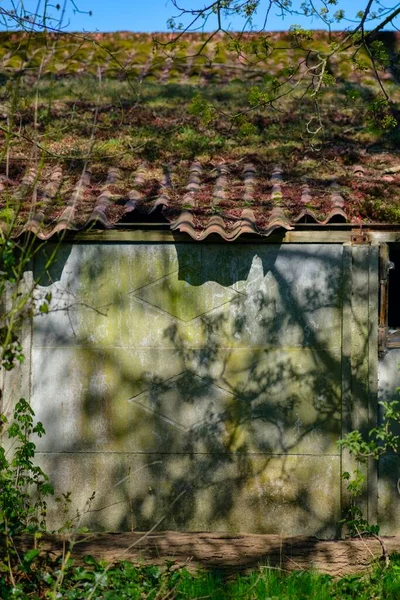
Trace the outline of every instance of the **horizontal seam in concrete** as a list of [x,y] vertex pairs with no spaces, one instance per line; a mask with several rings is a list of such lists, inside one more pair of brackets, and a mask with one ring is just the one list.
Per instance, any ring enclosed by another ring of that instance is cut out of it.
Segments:
[[119,455],[139,455],[144,456],[157,455],[170,456],[174,455],[189,456],[194,456],[198,455],[203,456],[230,456],[234,455],[241,456],[277,456],[285,457],[292,456],[304,456],[320,458],[332,457],[339,458],[340,454],[329,454],[295,453],[270,453],[242,452],[230,452],[222,453],[218,452],[214,453],[200,452],[175,452],[147,451],[131,451],[133,452],[123,451],[62,451],[56,452],[36,450],[36,455],[42,454],[45,455],[56,455],[69,454],[73,455],[84,454]]
[[[77,347],[83,349],[114,349],[139,350],[144,349],[163,350],[170,351],[174,346],[141,346],[135,345],[129,346],[109,345],[111,346],[81,345],[72,343],[68,344],[55,346],[45,346],[33,345],[33,348],[40,349],[47,349],[51,350],[56,349],[68,349]],[[284,345],[278,346],[269,346],[265,345],[261,346],[248,346],[219,346],[220,350],[252,350],[290,350],[309,349],[325,351],[331,353],[336,350],[338,352],[342,351],[340,346],[288,346]],[[201,350],[203,346],[185,346],[189,350]]]
[[[202,317],[207,314],[214,312],[232,302],[236,298],[233,298],[221,304],[216,307],[204,312],[199,314],[192,318],[187,320],[182,319],[179,317],[169,312],[154,304],[147,300],[138,297],[133,294],[132,297],[136,300],[143,304],[150,306],[155,309],[162,313],[167,315],[171,318],[182,323],[186,324],[190,323],[195,320]],[[236,292],[231,286],[227,286],[227,288],[231,289],[238,294],[246,295],[240,292]]]

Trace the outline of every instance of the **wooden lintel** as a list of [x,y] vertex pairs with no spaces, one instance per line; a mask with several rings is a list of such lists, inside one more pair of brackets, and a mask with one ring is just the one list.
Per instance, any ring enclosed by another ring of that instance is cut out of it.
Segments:
[[326,230],[308,231],[308,230],[279,231],[266,237],[254,235],[245,235],[241,236],[232,242],[228,242],[218,235],[210,235],[202,242],[195,240],[185,233],[173,232],[169,230],[141,229],[125,230],[89,231],[66,237],[65,241],[74,241],[80,243],[116,243],[120,242],[129,243],[194,243],[199,244],[203,243],[236,244],[270,244],[293,243],[346,243],[351,241],[351,230]]
[[[278,230],[265,237],[258,235],[242,235],[234,241],[227,241],[216,234],[210,235],[203,241],[195,240],[185,233],[175,232],[165,228],[144,227],[138,228],[100,230],[96,231],[92,230],[84,231],[78,233],[68,232],[58,238],[54,236],[50,241],[55,242],[60,241],[64,243],[168,243],[173,244],[180,243],[211,244],[273,244],[290,243],[303,244],[307,243],[330,244],[342,244],[346,243],[355,244],[360,243],[360,239],[355,239],[354,235],[359,236],[359,232],[349,228],[319,228],[309,229],[301,228],[288,231]],[[384,229],[374,230],[370,229],[363,231],[361,243],[369,243],[375,245],[386,242],[400,242],[400,231]]]

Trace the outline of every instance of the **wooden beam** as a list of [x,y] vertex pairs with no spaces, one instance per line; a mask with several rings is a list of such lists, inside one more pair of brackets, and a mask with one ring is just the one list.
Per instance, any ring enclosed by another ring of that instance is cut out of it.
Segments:
[[[352,328],[352,249],[350,243],[343,246],[342,289],[342,410],[341,437],[347,435],[352,429],[352,368],[351,364]],[[341,515],[344,519],[350,507],[351,497],[347,489],[347,482],[341,477]],[[355,466],[347,449],[340,448],[341,464],[341,476],[345,472],[351,472]]]
[[[368,310],[369,329],[368,340],[368,425],[369,429],[377,427],[378,423],[378,337],[379,315],[379,245],[371,245],[369,253],[369,275],[368,280],[369,288],[368,301],[369,305]],[[369,523],[374,524],[378,522],[378,477],[377,460],[370,458],[368,465],[368,480],[367,484],[368,504],[368,519]]]
[[[187,243],[206,244],[210,243],[229,244],[262,244],[297,243],[346,243],[351,242],[355,232],[349,228],[343,229],[298,229],[290,231],[279,230],[266,237],[255,235],[243,235],[232,242],[228,242],[215,234],[209,236],[202,242],[195,240],[187,234],[164,229],[144,227],[132,229],[115,229],[100,231],[84,231],[77,234],[69,234],[64,237],[65,242],[106,242],[113,243],[117,242],[134,243]],[[367,235],[368,241],[375,245],[384,242],[400,242],[400,231],[378,230],[379,231],[369,230]]]
[[168,230],[142,229],[126,230],[88,231],[73,235],[69,235],[64,238],[66,242],[93,243],[167,243],[224,244],[270,244],[293,243],[345,243],[351,240],[351,231],[335,231],[320,230],[314,231],[293,231],[274,233],[267,237],[246,235],[240,237],[233,242],[228,242],[216,234],[208,236],[204,241],[200,242],[183,233],[172,232]]
[[[235,573],[239,570],[251,570],[263,565],[279,567],[286,571],[312,569],[335,576],[358,572],[367,569],[373,560],[382,556],[381,544],[377,539],[371,538],[340,540],[322,540],[312,537],[283,537],[276,535],[236,534],[163,531],[149,534],[136,532],[128,533],[110,533],[75,535],[44,535],[40,542],[42,553],[49,553],[54,557],[62,554],[64,548],[72,548],[72,557],[79,562],[85,555],[91,555],[97,560],[113,561],[126,560],[143,564],[161,564],[168,560],[193,569],[198,568],[217,569]],[[400,536],[382,539],[389,553],[400,552]],[[19,551],[26,551],[33,547],[33,537],[23,536],[14,540]]]

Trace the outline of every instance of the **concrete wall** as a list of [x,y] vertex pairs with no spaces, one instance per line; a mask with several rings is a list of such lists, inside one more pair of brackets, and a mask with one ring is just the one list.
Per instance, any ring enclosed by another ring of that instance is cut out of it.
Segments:
[[[382,533],[386,535],[393,535],[394,532],[400,532],[400,457],[391,453],[380,460],[379,469],[379,498],[378,503],[379,517]],[[399,373],[400,357],[400,349],[390,349],[382,359],[379,364],[379,400],[384,401],[399,400],[400,372]],[[400,436],[400,427],[397,432]]]
[[[64,245],[47,279],[42,279],[41,295],[52,292],[51,314],[35,317],[33,330],[31,399],[37,418],[44,423],[48,435],[37,441],[38,457],[59,491],[72,492],[73,505],[83,513],[82,523],[98,530],[148,529],[159,522],[162,529],[201,530],[334,536],[343,501],[340,476],[342,460],[336,442],[345,429],[370,422],[376,405],[373,352],[376,353],[375,330],[370,324],[376,316],[377,288],[377,249],[303,244],[107,244]],[[57,527],[65,517],[58,508],[52,510],[52,526]],[[35,266],[36,275],[41,272],[46,258],[38,256]],[[374,493],[374,477],[370,477],[370,495]],[[94,491],[96,496],[88,508],[87,501]]]

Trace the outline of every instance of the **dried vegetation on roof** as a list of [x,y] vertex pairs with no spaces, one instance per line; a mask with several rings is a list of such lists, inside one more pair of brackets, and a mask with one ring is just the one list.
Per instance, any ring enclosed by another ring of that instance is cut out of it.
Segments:
[[[237,54],[219,35],[206,47],[205,56],[196,56],[204,39],[199,35],[186,36],[183,45],[174,49],[162,46],[154,53],[152,36],[141,34],[97,34],[92,36],[4,33],[0,33],[0,135],[3,145],[0,169],[0,218],[4,226],[15,221],[19,231],[28,229],[45,238],[59,231],[87,226],[111,226],[120,219],[139,222],[151,218],[171,221],[173,229],[180,229],[199,239],[215,232],[230,240],[247,231],[266,235],[277,227],[292,228],[299,222],[400,222],[400,128],[376,128],[386,111],[372,102],[380,91],[373,74],[352,69],[350,61],[332,61],[329,68],[336,82],[323,90],[320,107],[324,129],[311,136],[315,103],[298,89],[274,105],[258,107],[232,120],[231,116],[250,109],[249,96],[255,85],[261,90],[273,77],[280,81],[285,77],[287,63],[300,64],[303,56],[288,34],[268,34],[280,49],[263,55],[261,45],[256,60],[249,49],[259,42],[255,36],[247,36],[248,52]],[[400,98],[398,72],[392,69],[383,75],[394,103],[390,110],[397,116]],[[383,40],[392,53],[398,52],[399,36],[385,33]],[[317,33],[314,42],[318,51],[328,47],[327,34]],[[197,109],[200,99],[209,112],[207,118]],[[301,67],[296,77],[285,86],[291,87],[301,75]],[[168,41],[167,36],[158,36],[160,42]]]

